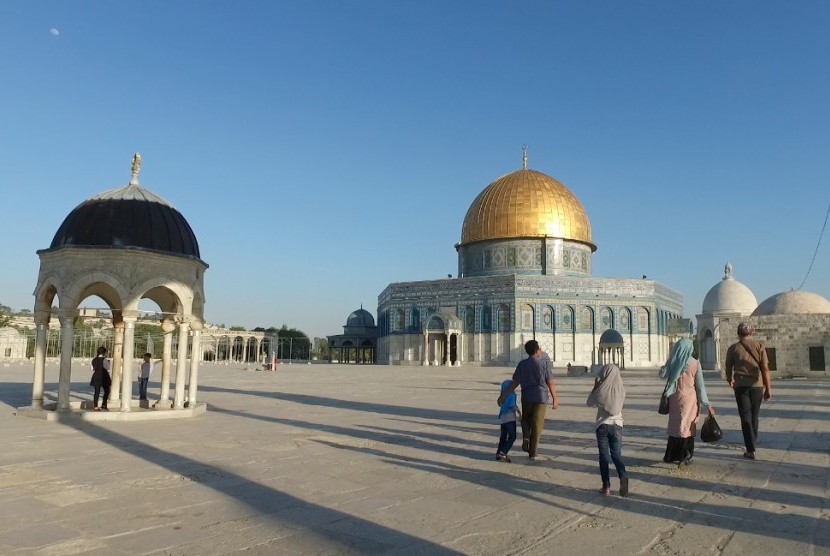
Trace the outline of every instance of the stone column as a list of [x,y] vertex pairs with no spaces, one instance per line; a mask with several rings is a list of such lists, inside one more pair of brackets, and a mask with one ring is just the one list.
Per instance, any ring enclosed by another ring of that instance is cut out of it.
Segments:
[[446,361],[445,366],[451,366],[452,364],[450,359],[451,351],[450,347],[451,345],[451,335],[448,331],[446,334],[446,339],[444,349],[445,359]]
[[123,315],[123,322],[124,327],[123,336],[123,350],[121,380],[121,400],[120,408],[122,412],[127,412],[131,411],[133,379],[134,340],[135,330],[135,323],[137,319],[137,315]]
[[110,391],[110,395],[109,400],[114,403],[119,400],[121,389],[120,385],[122,381],[123,356],[124,336],[124,325],[123,316],[119,315],[118,317],[114,317],[114,329],[112,361],[112,382],[113,386]]
[[57,411],[70,411],[70,403],[69,399],[70,393],[71,373],[72,353],[74,341],[74,324],[77,317],[77,310],[71,311],[64,311],[59,315],[59,319],[61,327],[61,340],[60,363]]
[[201,334],[200,330],[193,330],[191,349],[190,372],[188,388],[188,401],[185,407],[194,407],[197,400],[198,376],[198,372],[200,359],[201,345]]
[[180,321],[178,325],[179,336],[178,337],[177,360],[175,386],[174,409],[184,409],[185,384],[187,360],[188,338],[189,324],[185,321]]
[[173,332],[175,329],[175,324],[169,320],[165,320],[161,326],[164,335],[164,339],[160,385],[160,394],[159,401],[153,406],[166,409],[170,409],[170,377],[172,354],[172,344]]
[[256,342],[256,352],[257,362],[260,362],[260,360],[264,363],[266,358],[264,353],[263,355],[261,351],[262,347],[262,339],[257,337]]
[[45,379],[45,365],[47,341],[49,332],[48,321],[48,315],[36,315],[36,329],[35,356],[33,378],[32,401],[32,409],[43,409],[43,398]]

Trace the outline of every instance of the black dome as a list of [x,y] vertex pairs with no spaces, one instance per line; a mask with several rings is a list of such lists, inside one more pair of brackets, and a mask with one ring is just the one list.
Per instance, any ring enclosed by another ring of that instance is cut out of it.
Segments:
[[200,257],[198,242],[189,224],[177,210],[164,200],[134,182],[124,187],[102,193],[78,205],[65,219],[53,238],[50,249],[73,246],[130,248],[139,248],[196,258]]
[[617,331],[613,329],[607,329],[601,336],[599,342],[600,346],[607,345],[624,345],[624,340],[621,334]]
[[373,316],[367,311],[361,307],[361,308],[351,313],[347,320],[347,326],[364,326],[371,327],[375,325]]

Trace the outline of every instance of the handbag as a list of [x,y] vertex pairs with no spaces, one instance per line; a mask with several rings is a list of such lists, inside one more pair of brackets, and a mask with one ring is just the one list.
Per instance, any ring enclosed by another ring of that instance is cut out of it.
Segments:
[[669,414],[670,407],[669,406],[669,398],[666,394],[669,386],[669,382],[667,379],[666,385],[662,394],[659,404],[658,409],[658,414],[665,415]]
[[716,420],[713,415],[708,415],[701,428],[700,435],[701,441],[708,443],[715,443],[723,437],[723,433]]

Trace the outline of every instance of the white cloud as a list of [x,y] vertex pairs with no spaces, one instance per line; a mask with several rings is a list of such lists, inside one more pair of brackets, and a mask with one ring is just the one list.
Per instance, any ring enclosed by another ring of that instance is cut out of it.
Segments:
[[60,31],[56,28],[52,27],[54,28],[50,28],[49,33],[54,36],[58,36],[60,33]]

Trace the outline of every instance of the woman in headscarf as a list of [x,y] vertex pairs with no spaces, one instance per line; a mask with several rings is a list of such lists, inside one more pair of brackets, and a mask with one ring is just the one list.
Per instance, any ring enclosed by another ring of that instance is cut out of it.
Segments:
[[595,429],[599,453],[599,463],[602,482],[601,495],[611,495],[610,483],[609,461],[613,461],[620,481],[619,495],[627,496],[629,488],[625,466],[622,460],[621,453],[623,420],[622,411],[626,393],[618,366],[614,364],[607,364],[599,369],[593,389],[587,399],[587,406],[598,408],[595,423]]
[[688,464],[693,457],[695,434],[701,408],[706,407],[710,416],[716,413],[709,401],[700,364],[692,355],[694,347],[691,340],[683,338],[675,344],[665,365],[661,368],[659,377],[666,380],[665,394],[669,400],[668,441],[663,461],[669,463]]

